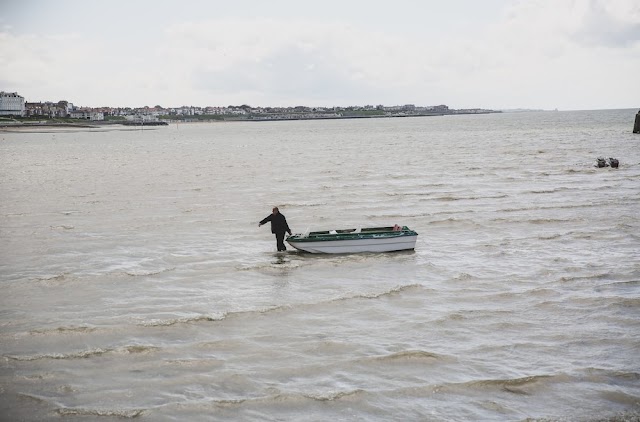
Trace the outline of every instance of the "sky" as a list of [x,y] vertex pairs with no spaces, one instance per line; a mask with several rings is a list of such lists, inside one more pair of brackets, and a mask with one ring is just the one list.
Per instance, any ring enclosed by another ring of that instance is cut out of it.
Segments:
[[126,0],[93,1],[77,0],[0,0],[0,91],[17,92],[28,101],[68,101],[77,106],[99,107],[182,106],[223,106],[234,105],[267,106],[434,105],[445,104],[452,108],[585,110],[640,107],[640,1],[636,0],[338,0],[310,2],[283,0],[202,1]]

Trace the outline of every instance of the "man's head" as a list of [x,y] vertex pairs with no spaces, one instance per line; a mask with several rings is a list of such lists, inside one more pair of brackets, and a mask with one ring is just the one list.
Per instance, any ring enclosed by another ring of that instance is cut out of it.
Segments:
[[275,215],[276,215],[280,212],[279,211],[278,207],[274,207],[272,210],[272,214]]

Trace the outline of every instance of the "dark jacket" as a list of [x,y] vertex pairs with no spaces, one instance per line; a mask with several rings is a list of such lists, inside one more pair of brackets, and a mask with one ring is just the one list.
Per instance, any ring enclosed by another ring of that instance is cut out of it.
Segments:
[[260,222],[261,225],[267,222],[271,221],[271,232],[275,234],[280,233],[290,232],[290,229],[287,223],[286,219],[284,215],[280,213],[276,214],[271,214],[265,218]]

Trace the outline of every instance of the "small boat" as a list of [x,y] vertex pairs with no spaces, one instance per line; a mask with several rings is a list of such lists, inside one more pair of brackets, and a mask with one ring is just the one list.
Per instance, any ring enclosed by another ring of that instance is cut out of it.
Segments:
[[286,239],[289,244],[298,250],[313,253],[332,253],[385,252],[408,250],[414,250],[418,234],[406,226],[401,227],[396,225],[392,227],[379,227],[309,232],[290,236]]

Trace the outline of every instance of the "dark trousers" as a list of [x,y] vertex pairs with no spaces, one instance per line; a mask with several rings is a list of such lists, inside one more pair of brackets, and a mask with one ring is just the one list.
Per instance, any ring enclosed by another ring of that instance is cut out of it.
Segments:
[[277,250],[280,251],[286,251],[287,249],[284,243],[284,240],[285,232],[281,232],[279,233],[275,233],[277,244]]

